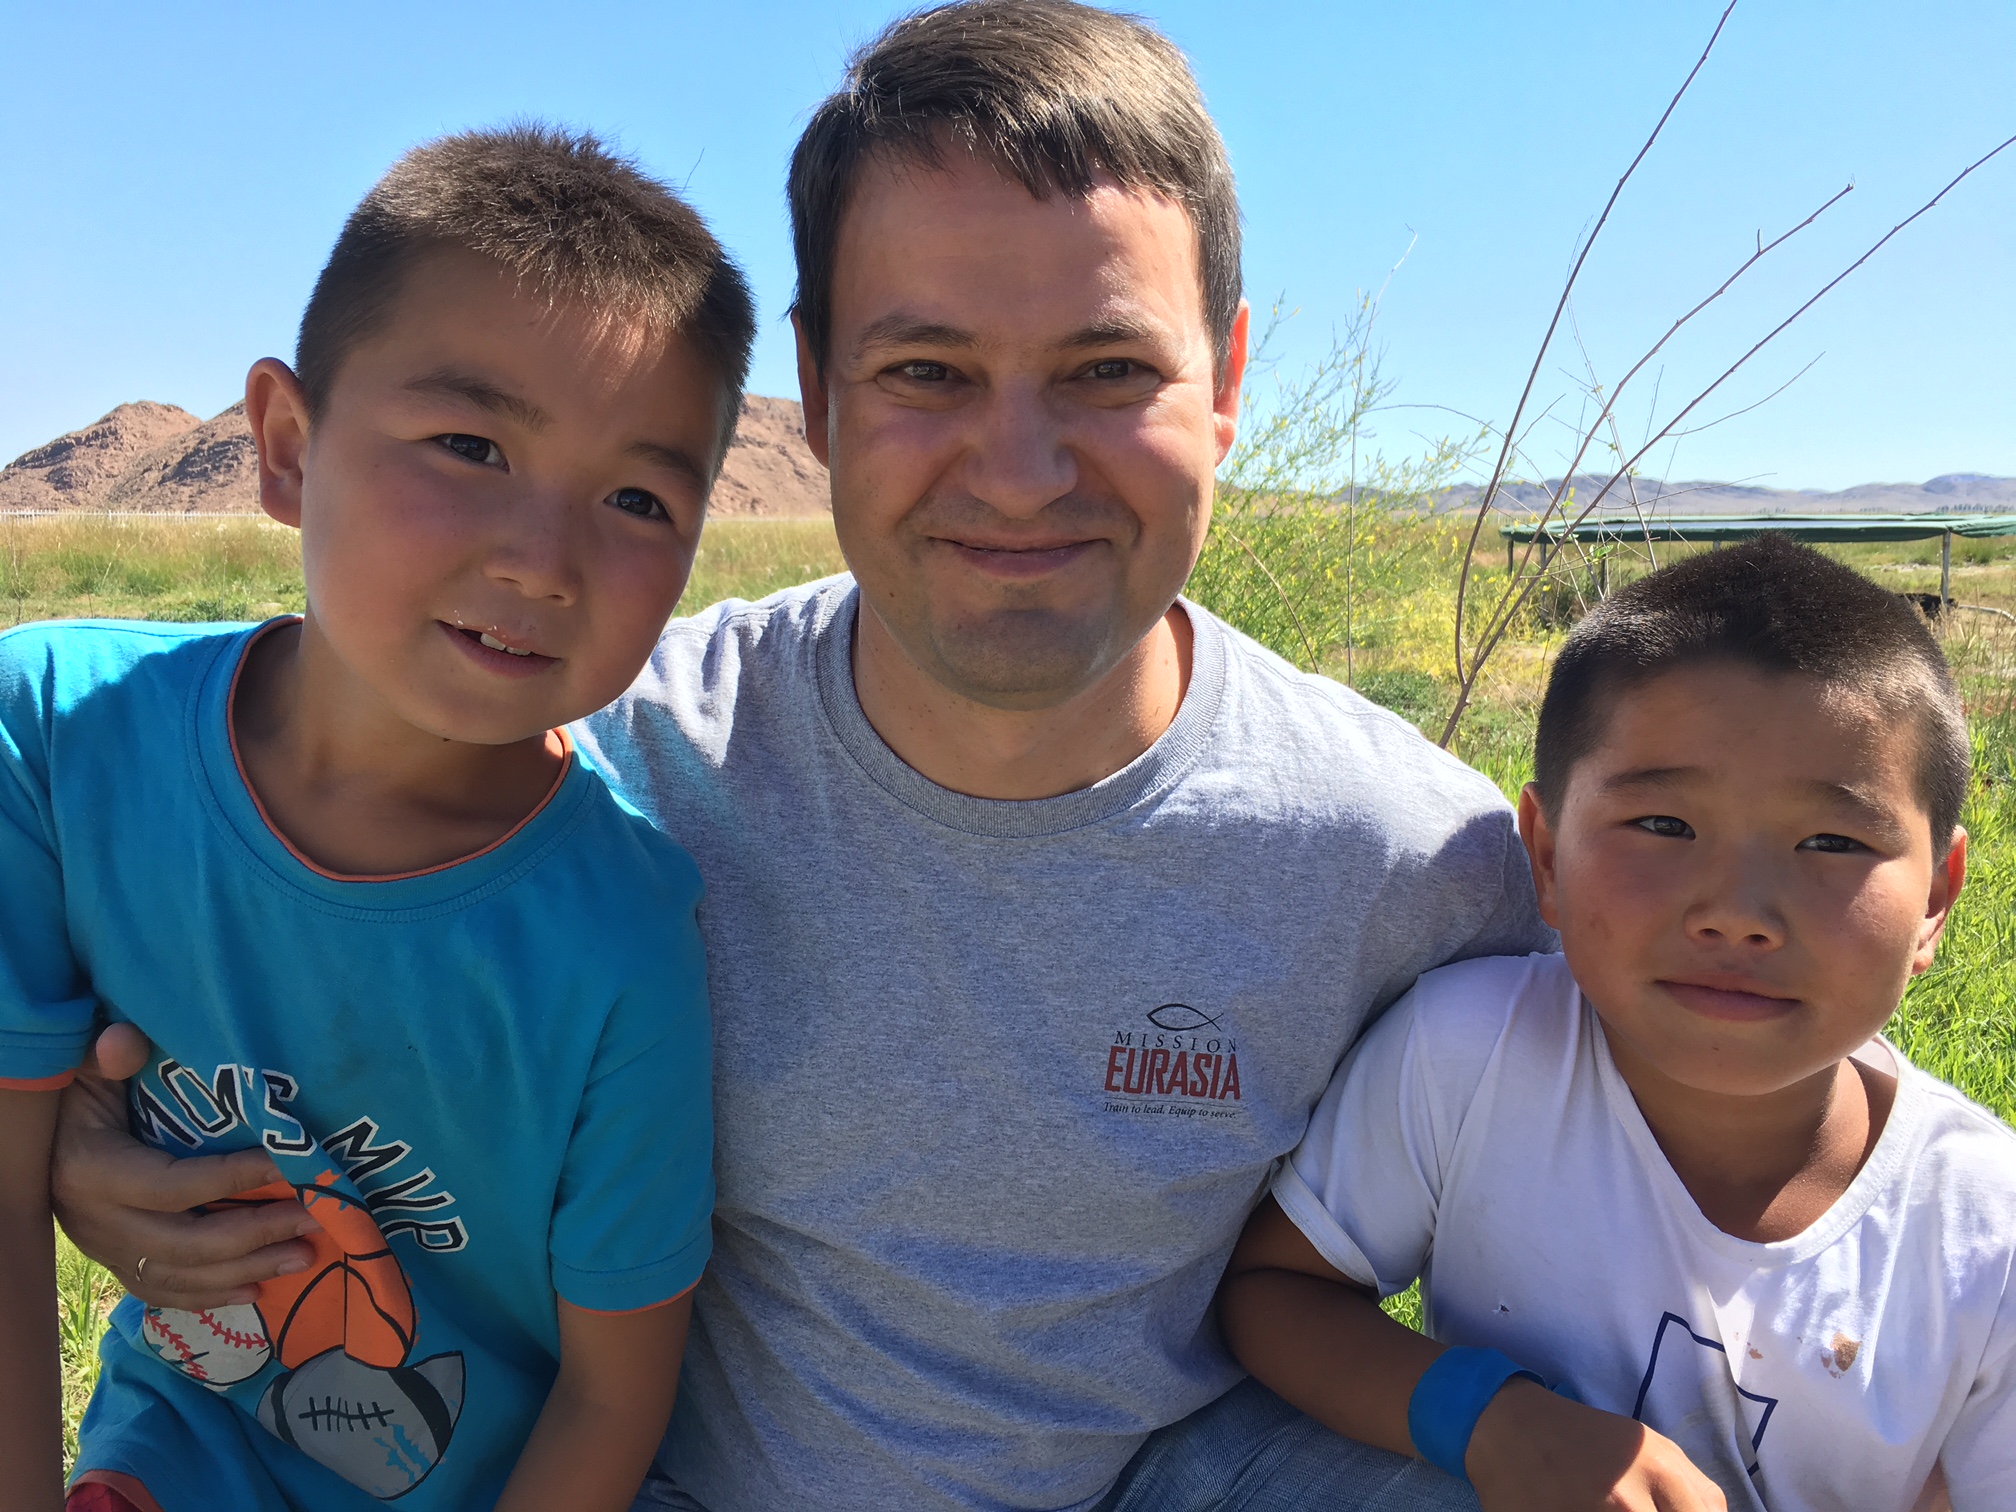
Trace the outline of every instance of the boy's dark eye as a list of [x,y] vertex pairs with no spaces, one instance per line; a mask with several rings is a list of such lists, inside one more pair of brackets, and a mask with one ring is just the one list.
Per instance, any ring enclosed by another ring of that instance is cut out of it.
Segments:
[[647,519],[669,518],[669,514],[658,497],[645,490],[637,488],[622,488],[609,495],[607,502],[622,511]]
[[1869,849],[1863,843],[1850,837],[1832,833],[1820,833],[1806,838],[1799,843],[1798,850],[1835,854],[1848,854]]
[[486,438],[466,433],[450,433],[434,438],[438,443],[462,457],[476,463],[486,465],[502,465],[504,458],[495,444]]
[[1685,821],[1673,816],[1663,815],[1653,815],[1634,819],[1631,823],[1649,833],[1663,837],[1685,839],[1695,838],[1695,833]]

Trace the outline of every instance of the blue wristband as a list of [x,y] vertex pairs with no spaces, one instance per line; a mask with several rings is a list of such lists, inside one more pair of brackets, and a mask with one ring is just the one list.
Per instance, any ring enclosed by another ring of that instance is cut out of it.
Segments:
[[1523,1377],[1544,1385],[1540,1377],[1496,1349],[1453,1347],[1442,1353],[1423,1375],[1411,1395],[1408,1408],[1408,1432],[1421,1458],[1452,1476],[1467,1481],[1465,1462],[1468,1446],[1480,1416],[1501,1387],[1513,1378]]

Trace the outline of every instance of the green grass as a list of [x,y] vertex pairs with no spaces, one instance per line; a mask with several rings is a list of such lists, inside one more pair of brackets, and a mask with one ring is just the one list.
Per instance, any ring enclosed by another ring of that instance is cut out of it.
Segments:
[[64,1458],[66,1473],[76,1453],[76,1429],[99,1373],[98,1344],[111,1308],[124,1292],[108,1270],[79,1253],[59,1231],[57,1237],[57,1280],[60,1352],[63,1378]]
[[[1991,615],[1956,615],[1946,642],[1974,716],[1978,774],[1964,820],[1972,838],[1970,879],[1934,968],[1913,985],[1890,1031],[1912,1060],[2016,1123],[2016,627]],[[292,532],[259,520],[124,520],[72,517],[0,522],[0,626],[44,617],[111,616],[175,620],[248,619],[302,607],[298,541]],[[1295,660],[1308,661],[1304,636],[1330,637],[1317,647],[1317,666],[1436,733],[1452,699],[1447,638],[1462,525],[1454,521],[1384,520],[1365,527],[1362,561],[1352,568],[1365,599],[1348,618],[1334,608],[1295,619],[1265,606],[1266,579],[1227,558],[1201,568],[1197,588],[1246,598],[1254,629]],[[830,522],[725,520],[709,524],[681,613],[730,597],[751,598],[842,569]],[[1458,736],[1456,751],[1512,795],[1528,777],[1534,715],[1562,618],[1535,612],[1502,650]],[[96,1375],[95,1341],[118,1284],[62,1242],[60,1250],[66,1406],[70,1433]],[[2016,611],[2016,541],[1966,542],[1955,553],[1954,590],[1959,600]],[[1932,591],[1939,581],[1936,544],[1838,548],[1840,557],[1901,591]],[[1567,563],[1554,596],[1568,606],[1589,584]],[[1389,1312],[1419,1325],[1418,1295],[1412,1291],[1388,1303]],[[1610,565],[1613,588],[1646,567],[1625,552]],[[1332,589],[1344,579],[1326,558],[1316,565]],[[1503,581],[1503,555],[1492,570],[1487,556],[1484,588]],[[1351,655],[1333,639],[1349,627]],[[1238,619],[1241,605],[1214,601]]]
[[[298,535],[258,516],[227,520],[77,516],[0,519],[0,627],[51,618],[99,617],[181,621],[255,620],[304,607]],[[726,598],[757,598],[781,587],[836,573],[844,567],[829,521],[811,519],[774,521],[722,520],[708,525],[680,611],[687,613]]]

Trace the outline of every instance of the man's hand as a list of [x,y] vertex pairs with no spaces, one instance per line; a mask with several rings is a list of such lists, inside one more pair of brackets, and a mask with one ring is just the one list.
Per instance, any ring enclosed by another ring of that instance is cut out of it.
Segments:
[[190,1210],[279,1180],[278,1168],[262,1149],[180,1160],[141,1144],[129,1134],[125,1081],[146,1065],[151,1047],[131,1025],[112,1025],[101,1034],[86,1065],[61,1096],[51,1170],[52,1198],[57,1217],[78,1248],[110,1269],[129,1290],[149,1304],[193,1310],[252,1300],[258,1282],[305,1269],[312,1253],[297,1237],[317,1227],[298,1203],[282,1202],[199,1213]]
[[1571,1402],[1526,1379],[1514,1379],[1499,1391],[1478,1421],[1464,1464],[1485,1512],[1727,1512],[1724,1494],[1669,1440],[1630,1419]]

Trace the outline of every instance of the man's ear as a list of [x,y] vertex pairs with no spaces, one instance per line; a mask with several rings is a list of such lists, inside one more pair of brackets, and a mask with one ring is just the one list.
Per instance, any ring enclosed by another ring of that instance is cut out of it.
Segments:
[[1222,463],[1236,440],[1244,373],[1247,365],[1250,328],[1250,305],[1242,299],[1232,326],[1222,367],[1217,376],[1213,405],[1217,461]]
[[1922,973],[1932,964],[1938,942],[1965,885],[1968,836],[1966,830],[1956,827],[1951,846],[1943,860],[1934,865],[1926,913],[1911,967],[1913,976]]
[[817,360],[810,347],[802,321],[797,311],[793,310],[790,317],[796,342],[797,364],[807,445],[818,460],[830,469],[828,424],[829,412],[827,389]]
[[245,412],[258,454],[259,497],[262,509],[274,520],[298,529],[301,525],[304,460],[308,442],[309,418],[305,393],[296,374],[280,359],[264,358],[253,365],[246,380]]
[[1559,928],[1559,913],[1556,895],[1556,842],[1536,785],[1528,782],[1520,793],[1517,810],[1519,832],[1529,857],[1535,891],[1542,919],[1551,927]]

